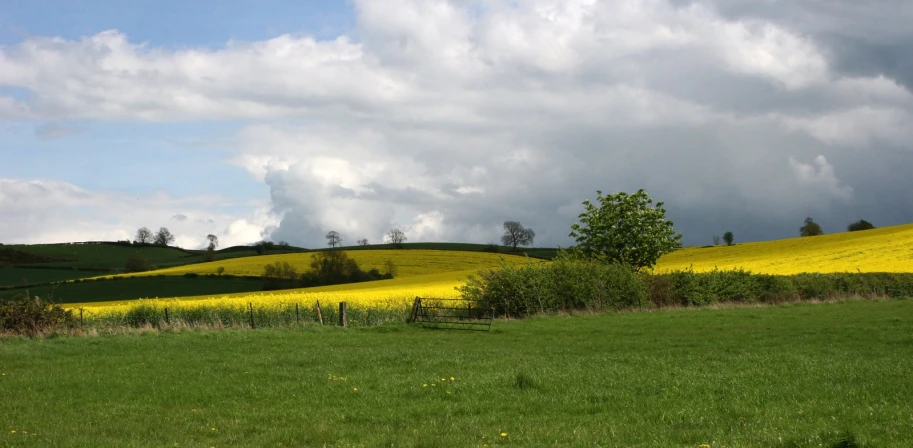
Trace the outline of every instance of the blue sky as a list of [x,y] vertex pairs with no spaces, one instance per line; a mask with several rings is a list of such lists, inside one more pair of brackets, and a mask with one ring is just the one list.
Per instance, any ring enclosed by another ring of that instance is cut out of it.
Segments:
[[320,39],[332,39],[353,29],[354,15],[350,4],[344,1],[319,0],[291,1],[264,0],[260,1],[243,1],[231,0],[215,2],[201,1],[154,0],[119,1],[115,0],[91,0],[86,2],[33,0],[7,0],[0,12],[0,44],[12,44],[31,36],[56,36],[72,39],[110,29],[118,29],[130,36],[132,40],[170,48],[197,47],[220,47],[230,40],[260,40],[287,33],[312,35]]
[[[241,168],[224,164],[227,154],[220,146],[230,142],[229,136],[241,125],[238,121],[203,120],[177,123],[111,122],[95,120],[67,120],[53,123],[29,122],[9,125],[3,152],[0,156],[0,176],[7,177],[60,179],[91,189],[118,189],[134,192],[163,189],[182,195],[220,193],[241,199],[265,198],[268,194],[266,186],[254,180]],[[218,2],[156,1],[30,1],[11,0],[0,11],[0,45],[14,45],[30,37],[39,36],[77,39],[111,29],[126,33],[132,41],[165,48],[222,48],[230,40],[256,41],[287,33],[313,36],[319,39],[333,39],[352,30],[354,17],[351,5],[343,1],[222,1]],[[49,125],[72,132],[64,137],[40,138],[38,130]],[[0,86],[0,94],[21,98],[29,94],[26,89]],[[97,167],[108,165],[115,159],[118,169],[99,177]],[[180,144],[207,143],[204,151],[187,152]]]
[[537,232],[536,246],[570,245],[568,234],[584,200],[602,192],[646,190],[667,209],[687,245],[709,245],[713,236],[732,230],[738,242],[793,237],[806,217],[813,217],[830,234],[863,217],[878,227],[913,222],[913,182],[904,167],[913,166],[913,68],[905,54],[913,43],[913,4],[899,0],[881,3],[797,1],[744,4],[722,0],[637,2],[378,0],[284,2],[280,1],[16,1],[0,7],[0,243],[130,239],[138,228],[168,226],[184,247],[204,247],[207,233],[217,234],[226,246],[266,239],[317,248],[328,230],[341,232],[344,244],[363,238],[379,243],[391,228],[403,229],[410,241],[497,242],[503,221],[518,221]]

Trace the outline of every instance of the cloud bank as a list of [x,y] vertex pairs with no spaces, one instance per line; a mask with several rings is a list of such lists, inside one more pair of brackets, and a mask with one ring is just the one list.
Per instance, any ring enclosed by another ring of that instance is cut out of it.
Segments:
[[[357,32],[324,42],[305,35],[283,35],[264,41],[227,43],[223,48],[168,50],[133,41],[115,29],[74,40],[40,36],[0,50],[0,85],[28,89],[28,97],[0,97],[0,120],[186,121],[235,120],[241,123],[233,137],[234,162],[270,187],[269,219],[260,217],[259,231],[294,244],[322,247],[325,232],[339,230],[347,244],[363,237],[377,243],[391,227],[403,228],[411,241],[497,242],[504,220],[519,221],[536,231],[538,245],[569,245],[568,233],[583,201],[596,193],[644,188],[665,206],[687,244],[709,244],[712,235],[732,230],[740,241],[796,236],[803,219],[810,215],[831,233],[862,217],[881,226],[913,221],[913,184],[903,166],[911,166],[913,134],[913,66],[886,56],[879,60],[859,48],[882,49],[885,56],[913,39],[910,28],[897,25],[898,15],[913,23],[913,10],[902,5],[868,5],[860,16],[858,3],[837,2],[846,8],[828,7],[812,1],[789,2],[787,17],[778,1],[742,8],[741,2],[621,1],[454,2],[448,1],[356,1]],[[54,189],[79,197],[71,185]],[[28,220],[41,213],[32,209],[20,213]],[[181,212],[193,221],[194,210]]]

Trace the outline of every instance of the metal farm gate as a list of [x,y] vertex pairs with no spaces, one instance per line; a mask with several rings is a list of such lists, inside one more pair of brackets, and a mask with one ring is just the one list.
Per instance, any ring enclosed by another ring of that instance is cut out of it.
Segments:
[[494,308],[473,301],[461,299],[420,298],[416,296],[409,319],[409,323],[419,323],[431,328],[479,331],[489,331],[494,317]]

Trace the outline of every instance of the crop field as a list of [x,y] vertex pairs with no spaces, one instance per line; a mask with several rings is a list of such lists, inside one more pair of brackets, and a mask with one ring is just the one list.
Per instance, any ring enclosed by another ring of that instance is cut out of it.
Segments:
[[[382,272],[386,270],[385,263],[389,260],[395,264],[398,278],[402,278],[455,271],[476,270],[500,266],[503,261],[515,263],[528,261],[524,256],[475,252],[430,250],[360,250],[347,252],[350,258],[354,259],[364,271],[375,268]],[[203,275],[216,273],[219,267],[225,268],[224,274],[240,276],[262,276],[266,265],[278,262],[287,262],[302,272],[309,269],[313,253],[294,253],[292,254],[268,255],[253,257],[247,257],[182,266],[135,274],[124,274],[124,276],[179,275],[190,273]]]
[[314,325],[249,330],[141,331],[111,336],[0,339],[0,446],[382,446],[497,447],[557,446],[830,448],[835,447],[907,448],[913,445],[913,336],[913,300],[892,300],[546,317],[495,322],[490,333],[422,330],[405,324],[353,329]]
[[913,272],[913,224],[860,231],[763,242],[743,243],[730,246],[696,247],[682,249],[661,257],[656,267],[657,272],[692,269],[696,272],[704,272],[716,269],[722,270],[743,269],[756,273],[787,275],[808,272],[828,273],[837,272]]
[[[373,313],[375,317],[370,322],[382,323],[376,319],[387,318],[393,321],[403,321],[415,297],[454,298],[459,297],[456,287],[462,285],[468,275],[476,274],[477,270],[465,270],[378,281],[310,288],[274,291],[164,298],[111,302],[69,304],[64,307],[73,310],[82,309],[85,319],[117,325],[123,322],[127,315],[142,307],[143,312],[162,316],[167,307],[173,316],[206,314],[222,320],[244,321],[249,306],[253,306],[259,315],[272,317],[291,312],[296,304],[311,311],[319,300],[327,315],[335,316],[335,310],[340,302],[346,302],[354,314],[364,316]],[[353,318],[354,323],[358,324],[358,318]],[[309,320],[314,320],[309,311]]]

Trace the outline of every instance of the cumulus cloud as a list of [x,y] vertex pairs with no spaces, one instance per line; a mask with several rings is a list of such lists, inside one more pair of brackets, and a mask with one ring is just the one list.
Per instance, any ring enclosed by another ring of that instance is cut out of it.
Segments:
[[837,178],[834,168],[827,161],[823,155],[819,155],[814,159],[813,164],[801,163],[791,156],[789,159],[789,164],[792,169],[797,180],[802,187],[818,190],[828,195],[839,199],[848,200],[852,198],[853,192],[853,188],[848,185],[841,185],[841,181]]
[[[645,1],[595,2],[469,2],[377,0],[355,2],[357,24],[354,34],[322,42],[303,35],[284,35],[263,41],[226,43],[225,48],[168,50],[134,42],[114,29],[78,39],[34,38],[0,49],[0,83],[31,90],[28,99],[0,98],[0,116],[26,119],[169,120],[245,119],[234,137],[232,161],[270,187],[270,216],[282,217],[275,225],[235,223],[238,236],[268,230],[274,239],[311,246],[322,245],[325,232],[338,230],[349,243],[363,237],[377,242],[391,226],[406,229],[410,240],[497,241],[501,222],[514,219],[536,230],[538,244],[564,244],[583,200],[603,191],[645,189],[665,204],[690,244],[727,226],[744,240],[785,236],[810,209],[838,222],[862,212],[878,214],[886,223],[912,221],[911,211],[886,210],[861,201],[880,196],[904,197],[913,185],[906,174],[892,168],[871,177],[866,170],[910,164],[913,102],[902,71],[884,69],[850,70],[849,60],[831,38],[834,32],[850,43],[863,38],[856,28],[832,26],[840,12],[825,10],[820,29],[803,28],[764,8],[741,8],[725,2]],[[913,34],[897,27],[887,41],[898,42]],[[818,11],[809,3],[797,2],[796,11]]]
[[[207,244],[206,235],[212,233],[217,234],[223,247],[249,243],[260,239],[267,228],[275,225],[275,218],[270,215],[265,205],[247,215],[230,214],[212,207],[218,198],[208,196],[176,197],[162,193],[134,195],[110,191],[92,191],[64,182],[49,180],[24,180],[0,178],[0,208],[3,212],[0,227],[3,243],[48,243],[74,241],[133,240],[137,228],[146,227],[154,230],[167,226],[176,237],[175,244],[187,248],[202,248]],[[186,218],[166,220],[169,215]],[[204,222],[188,218],[206,217]],[[174,210],[189,210],[175,215]]]

